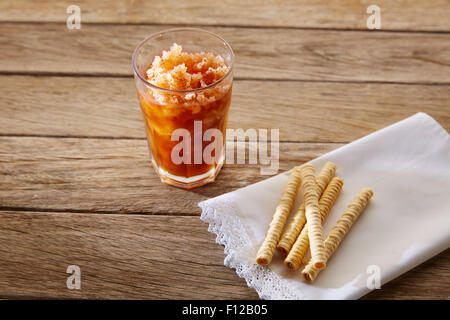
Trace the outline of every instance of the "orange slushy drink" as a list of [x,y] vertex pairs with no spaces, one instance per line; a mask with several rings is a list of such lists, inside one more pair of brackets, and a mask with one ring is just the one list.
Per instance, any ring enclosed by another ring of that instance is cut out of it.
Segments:
[[[198,51],[184,51],[182,45],[173,43],[168,50],[163,50],[160,55],[154,55],[153,59],[136,79],[137,83],[145,79],[144,86],[138,85],[138,95],[145,122],[148,141],[152,156],[153,166],[163,182],[188,189],[214,181],[224,161],[224,149],[226,128],[231,98],[232,86],[231,56],[228,61],[220,54],[202,50]],[[212,135],[208,134],[212,130],[216,133]]]

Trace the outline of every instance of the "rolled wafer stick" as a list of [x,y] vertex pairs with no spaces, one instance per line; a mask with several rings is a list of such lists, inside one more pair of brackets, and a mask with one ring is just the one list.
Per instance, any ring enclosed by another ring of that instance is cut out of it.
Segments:
[[300,167],[301,183],[304,199],[305,207],[305,211],[308,227],[308,234],[310,242],[310,247],[313,264],[319,269],[323,269],[326,265],[326,261],[322,230],[321,217],[319,207],[319,199],[318,188],[315,183],[314,168],[311,164],[307,164]]
[[[306,224],[302,230],[296,241],[292,247],[288,255],[284,261],[284,263],[288,268],[296,270],[300,267],[303,258],[309,247],[308,225]],[[319,207],[321,218],[321,224],[324,221],[335,201],[340,193],[344,182],[341,178],[335,177],[331,181],[326,188],[321,197],[319,203]]]
[[[288,254],[300,233],[306,222],[305,210],[305,206],[304,202],[303,202],[293,217],[286,230],[283,234],[278,244],[277,249],[286,256]],[[317,186],[319,189],[319,194],[323,194],[322,193],[334,175],[337,169],[337,165],[332,162],[327,162],[323,167],[318,176],[317,174],[316,181]]]
[[[333,255],[341,242],[349,231],[355,221],[366,207],[370,199],[373,195],[373,190],[364,187],[347,208],[331,231],[324,243],[325,247],[325,252],[327,260]],[[313,263],[314,262],[310,260],[302,272],[303,277],[308,281],[314,281],[320,271]]]
[[256,262],[261,265],[268,265],[271,261],[281,234],[296,198],[299,188],[301,180],[300,175],[300,171],[298,167],[294,167],[287,184],[282,194],[281,199],[276,209],[263,242],[257,253]]

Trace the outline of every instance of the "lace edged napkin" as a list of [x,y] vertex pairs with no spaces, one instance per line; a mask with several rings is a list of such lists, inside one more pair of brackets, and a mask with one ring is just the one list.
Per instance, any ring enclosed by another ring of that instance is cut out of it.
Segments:
[[[444,250],[450,247],[450,136],[435,120],[422,112],[351,143],[311,161],[317,171],[328,161],[333,161],[339,166],[336,175],[344,178],[344,188],[324,224],[324,236],[326,236],[346,207],[362,187],[371,187],[374,191],[374,196],[369,204],[315,282],[309,283],[303,280],[299,271],[288,270],[283,264],[283,257],[277,253],[269,267],[262,267],[256,264],[255,257],[287,181],[290,171],[235,191],[198,203],[202,210],[201,219],[209,224],[208,230],[217,235],[216,242],[224,246],[225,266],[235,269],[237,274],[246,280],[249,287],[254,288],[262,299],[356,299],[371,291],[373,287],[367,282],[376,275],[373,270],[379,272],[381,285],[389,281]],[[293,210],[299,206],[301,199],[300,192]]]

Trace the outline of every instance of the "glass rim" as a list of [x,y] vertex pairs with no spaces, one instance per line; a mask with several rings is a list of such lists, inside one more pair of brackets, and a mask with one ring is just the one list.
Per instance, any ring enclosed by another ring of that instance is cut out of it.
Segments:
[[[148,86],[158,90],[169,92],[178,93],[186,93],[197,92],[206,90],[215,86],[221,82],[225,79],[232,73],[233,69],[234,62],[235,56],[233,51],[231,47],[225,39],[213,32],[199,28],[183,27],[179,28],[174,28],[168,29],[151,34],[141,41],[137,46],[134,51],[132,55],[132,66],[134,74],[142,81]],[[153,84],[142,76],[138,71],[136,65],[136,57],[137,53],[142,46],[148,41],[159,35],[178,31],[193,31],[207,34],[214,37],[222,42],[229,51],[231,58],[229,69],[225,75],[218,80],[212,83],[205,87],[192,89],[183,90],[179,90],[169,89],[157,86]]]

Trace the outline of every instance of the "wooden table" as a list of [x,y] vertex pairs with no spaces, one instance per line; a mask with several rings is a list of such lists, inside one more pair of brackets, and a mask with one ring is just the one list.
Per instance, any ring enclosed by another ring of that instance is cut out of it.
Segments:
[[[198,202],[265,179],[257,165],[226,165],[215,183],[188,192],[160,183],[151,166],[131,69],[131,54],[138,42],[151,33],[177,25],[199,26],[222,35],[233,46],[236,56],[234,91],[229,122],[229,128],[280,128],[280,172],[309,160],[420,111],[429,114],[450,130],[450,4],[449,0],[409,1],[328,1],[324,0],[254,1],[225,0],[215,3],[198,0],[182,1],[75,1],[81,9],[81,30],[68,30],[66,9],[73,1],[49,1],[3,0],[0,4],[0,259],[0,298],[45,298],[256,299],[257,294],[231,270],[223,266],[223,250],[199,219]],[[450,295],[450,254],[448,250],[365,297],[370,299],[433,298],[447,299]],[[368,31],[366,9],[372,3],[381,7],[381,31]],[[81,290],[68,290],[66,285],[68,265],[79,265],[82,273]]]

